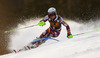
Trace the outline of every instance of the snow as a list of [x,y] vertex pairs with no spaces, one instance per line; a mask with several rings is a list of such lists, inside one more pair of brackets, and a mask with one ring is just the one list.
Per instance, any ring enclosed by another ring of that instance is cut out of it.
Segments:
[[[66,29],[63,25],[62,27],[62,30],[60,35],[56,38],[54,38],[59,40],[59,42],[58,42],[54,40],[50,40],[50,39],[43,44],[37,48],[25,51],[24,51],[17,53],[10,53],[5,55],[1,55],[0,58],[100,58],[100,38],[99,34],[100,36],[100,31],[90,33],[77,36],[73,37],[75,38],[69,39],[65,36],[67,36]],[[9,45],[8,49],[10,50],[14,49],[18,49],[23,48],[23,46],[27,45],[27,44],[37,37],[39,37],[39,35],[49,27],[49,23],[47,22],[45,26],[41,27],[40,26],[36,26],[34,27],[21,30],[17,31],[10,35],[12,36],[10,36],[11,42],[10,41]],[[86,23],[88,24],[82,24],[72,21],[66,21],[70,26],[72,33],[72,34],[76,34],[78,33],[90,31],[100,27],[100,23],[99,25],[98,21],[94,23],[92,21],[91,23],[93,24],[88,23],[90,24]],[[19,28],[32,25],[37,23],[40,21],[38,20],[34,20],[36,21],[31,20],[29,21],[25,21],[25,23],[23,24],[19,24],[17,28]],[[42,18],[37,18],[40,19]]]

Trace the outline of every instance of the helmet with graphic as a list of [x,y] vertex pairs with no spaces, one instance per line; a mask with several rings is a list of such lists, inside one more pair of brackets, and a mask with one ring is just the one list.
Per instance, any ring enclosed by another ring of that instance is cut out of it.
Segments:
[[48,13],[49,17],[51,15],[56,15],[56,9],[53,7],[52,7],[48,9]]

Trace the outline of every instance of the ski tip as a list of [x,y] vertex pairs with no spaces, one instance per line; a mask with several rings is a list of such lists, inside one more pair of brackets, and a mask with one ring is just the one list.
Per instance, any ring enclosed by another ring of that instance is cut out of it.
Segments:
[[17,50],[13,49],[13,52],[16,53],[20,52],[22,50]]

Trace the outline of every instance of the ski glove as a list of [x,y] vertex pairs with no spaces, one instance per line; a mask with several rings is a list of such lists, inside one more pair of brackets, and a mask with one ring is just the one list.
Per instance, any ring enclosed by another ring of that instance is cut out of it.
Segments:
[[70,38],[68,39],[73,38],[73,35],[71,33],[67,33],[67,38]]
[[41,21],[37,24],[40,26],[41,26],[45,25],[45,22],[43,21]]

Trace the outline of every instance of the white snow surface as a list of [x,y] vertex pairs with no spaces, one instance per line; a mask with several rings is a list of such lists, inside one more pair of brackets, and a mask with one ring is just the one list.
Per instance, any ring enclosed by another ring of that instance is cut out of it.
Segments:
[[[67,32],[65,27],[63,26],[62,25],[62,30],[60,35],[54,39],[58,39],[59,41],[59,42],[50,39],[43,44],[38,47],[34,49],[29,50],[20,52],[18,53],[10,53],[5,55],[1,55],[0,58],[100,58],[100,31],[90,33],[77,36],[75,36],[71,39],[68,39],[67,36]],[[36,26],[29,28],[21,30],[19,30],[15,32],[13,32],[10,36],[11,41],[10,41],[8,49],[10,50],[23,48],[23,46],[27,45],[29,43],[35,39],[35,38],[40,36],[40,34],[46,30],[49,26],[49,25],[48,21],[45,26],[41,27],[42,26]],[[70,21],[66,20],[66,21],[70,26],[72,34],[75,34],[89,31],[94,30],[100,27],[100,25],[99,21],[92,22],[92,21],[88,23],[84,24],[75,22],[74,21]],[[40,21],[41,18],[36,18],[39,20],[33,20],[25,21],[25,22],[18,25],[19,26],[15,28],[20,28],[36,24]]]

